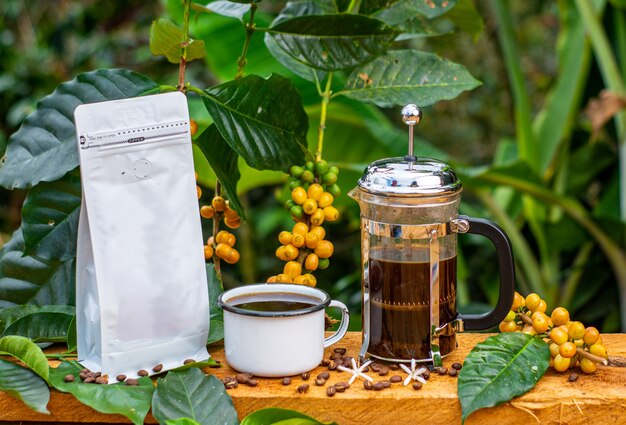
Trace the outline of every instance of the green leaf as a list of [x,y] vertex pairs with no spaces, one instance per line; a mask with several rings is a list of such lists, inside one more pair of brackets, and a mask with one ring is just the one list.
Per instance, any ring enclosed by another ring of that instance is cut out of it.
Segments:
[[32,313],[47,312],[54,312],[63,313],[71,315],[75,315],[75,309],[73,306],[61,305],[54,305],[38,306],[30,304],[16,306],[3,308],[0,309],[0,334],[12,323],[17,320]]
[[206,265],[207,272],[207,276],[209,296],[210,322],[209,334],[207,344],[219,341],[224,338],[223,310],[217,305],[217,300],[219,296],[223,291],[223,286],[216,273],[213,262]]
[[56,305],[71,304],[75,303],[75,259],[56,264],[47,264],[33,257],[23,255],[24,245],[21,229],[17,229],[12,238],[0,251],[0,307],[5,307],[30,303],[39,305],[52,304]]
[[[181,44],[184,37],[184,33],[182,29],[172,22],[162,18],[152,22],[150,33],[150,49],[152,54],[156,56],[161,55],[165,56],[169,62],[178,64],[180,60],[181,48]],[[187,49],[186,61],[189,62],[194,60],[203,58],[206,54],[204,41],[190,39]]]
[[242,21],[245,14],[249,12],[251,8],[249,1],[245,4],[237,4],[230,1],[223,0],[218,0],[207,4],[204,8],[220,15],[235,18]]
[[[143,424],[150,407],[154,386],[150,378],[139,378],[139,386],[130,386],[120,383],[105,385],[84,384],[79,377],[81,367],[77,362],[62,362],[57,368],[50,368],[50,384],[59,391],[72,394],[77,400],[99,412],[107,414],[120,414],[126,417],[135,424]],[[75,382],[65,382],[64,377],[71,373],[75,378]]]
[[29,191],[24,203],[22,211],[22,228],[25,244],[25,254],[33,256],[47,262],[54,262],[65,261],[75,257],[76,251],[78,220],[81,202],[81,191],[80,176],[76,173],[69,173],[60,180],[53,182],[40,184]]
[[297,61],[308,66],[328,71],[342,70],[363,64],[384,53],[397,34],[394,29],[375,19],[360,15],[340,14],[342,15],[324,15],[295,17],[271,27],[268,31],[270,35],[284,51]]
[[190,418],[180,418],[172,420],[168,420],[164,423],[167,425],[201,425],[196,421]]
[[14,335],[22,336],[28,338],[36,343],[45,342],[66,342],[69,326],[74,316],[63,313],[49,312],[41,312],[27,315],[14,322],[3,332],[1,336]]
[[301,98],[289,80],[278,75],[272,75],[268,80],[257,76],[251,75],[241,79],[228,82],[206,90],[207,96],[203,97],[206,107],[220,132],[232,149],[252,167],[259,169],[286,170],[292,165],[304,162],[306,147],[306,134],[308,126],[308,120],[303,108]]
[[330,425],[336,425],[335,422],[330,423],[321,422],[299,412],[293,410],[274,408],[266,408],[254,412],[245,417],[241,423],[241,425],[266,425],[270,424],[299,425],[321,425],[325,424]]
[[373,15],[374,16],[390,25],[394,25],[402,22],[410,18],[416,14],[419,14],[431,19],[438,17],[452,9],[456,3],[456,0],[398,0],[383,8]]
[[498,334],[487,338],[484,342],[477,344],[467,356],[458,379],[458,395],[462,408],[462,416],[463,422],[473,412],[481,408],[495,406],[523,394],[532,389],[548,368],[550,356],[549,346],[542,339],[518,332]]
[[46,381],[49,379],[48,363],[47,359],[41,349],[33,342],[27,338],[20,336],[3,336],[0,340],[0,352],[10,355],[21,361]]
[[145,76],[126,70],[113,70],[103,69],[78,75],[74,80],[62,84],[50,95],[43,98],[37,105],[37,110],[26,118],[19,130],[10,137],[5,155],[0,165],[0,185],[9,189],[22,189],[29,188],[42,181],[52,181],[57,180],[78,166],[78,154],[75,141],[74,110],[80,104],[132,97],[154,89],[158,86]]
[[179,418],[190,418],[204,425],[224,424],[222,425],[238,424],[238,418],[230,396],[226,393],[223,383],[214,376],[206,376],[201,370],[194,368],[180,372],[170,372],[164,377],[157,380],[157,388],[152,399],[152,414],[160,423]]
[[457,27],[471,35],[474,41],[476,41],[484,29],[484,23],[482,18],[476,9],[472,0],[459,0],[455,7],[450,10],[446,15],[446,18],[450,19]]
[[67,335],[67,351],[72,352],[77,350],[77,335],[76,320],[76,316],[74,315],[68,326]]
[[334,95],[342,94],[360,101],[373,103],[379,106],[385,107],[415,103],[421,106],[428,106],[438,101],[451,99],[457,96],[463,91],[477,87],[480,83],[471,76],[465,67],[441,58],[434,54],[410,50],[391,51],[368,64],[354,70],[348,78],[345,88]]
[[239,215],[243,219],[245,219],[243,207],[237,193],[237,183],[240,177],[238,165],[238,155],[228,144],[224,139],[217,128],[213,123],[193,142],[198,146],[216,175],[226,196],[230,201],[230,205]]
[[47,406],[50,396],[50,392],[48,386],[45,381],[36,374],[30,370],[6,360],[0,359],[0,391],[4,391],[13,397],[24,402],[30,408],[40,413],[49,414]]

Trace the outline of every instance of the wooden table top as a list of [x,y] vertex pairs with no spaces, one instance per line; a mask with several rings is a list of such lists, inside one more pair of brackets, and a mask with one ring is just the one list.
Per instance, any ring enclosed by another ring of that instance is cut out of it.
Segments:
[[[347,391],[328,398],[325,386],[315,386],[315,376],[328,368],[320,367],[311,372],[311,378],[305,382],[301,377],[295,377],[290,385],[283,386],[280,379],[259,379],[256,388],[243,385],[228,391],[241,418],[256,410],[269,407],[277,407],[297,410],[325,422],[334,421],[341,425],[384,424],[461,424],[461,408],[457,396],[457,378],[434,374],[422,390],[414,390],[399,383],[381,391],[366,391],[361,380],[357,380]],[[568,382],[569,373],[561,374],[550,369],[533,390],[524,395],[497,407],[479,410],[468,418],[466,425],[489,424],[595,424],[626,424],[626,368],[600,366],[594,375],[583,375],[575,382]],[[4,393],[0,392],[0,422],[109,423],[128,423],[123,416],[101,414],[75,400],[72,395],[52,391],[49,407],[51,415],[35,413]],[[458,335],[459,348],[444,360],[444,365],[461,362],[475,344],[484,340],[489,335],[465,333]],[[626,357],[626,334],[605,334],[603,341],[611,356]],[[360,333],[350,331],[342,341],[326,350],[326,359],[335,347],[346,347],[348,356],[356,356],[360,345]],[[217,347],[210,351],[212,356],[224,364],[221,368],[207,369],[206,372],[221,378],[237,373],[225,364],[223,348]],[[349,380],[350,374],[334,370],[326,385]],[[306,382],[311,386],[305,394],[297,393],[297,387]],[[384,378],[368,373],[376,379],[387,379],[395,374],[405,376],[404,371],[391,372]],[[154,418],[149,414],[145,422],[155,424]]]

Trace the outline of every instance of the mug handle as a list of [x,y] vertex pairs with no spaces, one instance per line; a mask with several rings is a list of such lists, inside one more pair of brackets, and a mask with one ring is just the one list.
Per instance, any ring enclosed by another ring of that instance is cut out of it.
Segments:
[[349,323],[349,312],[347,307],[341,302],[332,299],[328,307],[329,308],[333,307],[341,309],[342,314],[341,321],[339,327],[335,333],[324,340],[324,348],[325,348],[339,341],[344,336],[347,331]]
[[482,314],[471,314],[459,315],[463,321],[465,330],[483,330],[488,329],[497,325],[506,317],[513,303],[515,288],[515,273],[514,262],[510,242],[505,232],[493,222],[487,220],[463,216],[459,216],[459,219],[467,220],[469,227],[466,233],[478,234],[486,237],[492,242],[495,247],[499,265],[500,281],[499,296],[498,301],[494,309],[489,312]]

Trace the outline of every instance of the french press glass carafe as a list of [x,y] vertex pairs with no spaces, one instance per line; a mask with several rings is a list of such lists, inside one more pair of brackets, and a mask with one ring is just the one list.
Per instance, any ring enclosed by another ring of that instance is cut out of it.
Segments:
[[[409,127],[409,147],[407,156],[375,161],[366,168],[355,189],[348,194],[360,204],[361,216],[363,338],[360,356],[362,360],[368,355],[383,360],[396,362],[411,361],[432,361],[435,366],[441,365],[441,358],[456,349],[456,331],[487,329],[501,321],[509,311],[514,295],[514,264],[509,241],[505,233],[496,225],[486,220],[457,215],[463,185],[449,165],[431,158],[419,158],[413,155],[413,126],[421,120],[421,110],[414,105],[408,105],[402,110],[403,120]],[[456,275],[457,233],[474,233],[488,237],[496,247],[500,273],[500,290],[497,305],[492,311],[481,315],[462,315],[456,312]]]

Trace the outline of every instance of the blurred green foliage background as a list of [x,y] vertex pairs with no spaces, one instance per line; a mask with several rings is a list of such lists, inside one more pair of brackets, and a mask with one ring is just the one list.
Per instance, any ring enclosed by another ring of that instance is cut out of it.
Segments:
[[[451,162],[459,172],[466,186],[461,213],[496,220],[511,236],[517,261],[519,292],[538,291],[552,309],[559,304],[571,309],[572,317],[606,331],[626,331],[622,317],[626,314],[625,212],[620,210],[620,189],[624,191],[624,176],[619,174],[619,151],[624,149],[623,132],[610,120],[596,129],[585,106],[609,84],[596,48],[587,41],[583,12],[574,0],[509,2],[473,2],[480,18],[462,23],[448,15],[429,23],[430,33],[401,43],[435,53],[464,65],[483,85],[454,99],[426,108],[418,129],[418,153]],[[2,0],[0,10],[0,150],[41,98],[78,73],[95,69],[118,67],[141,72],[161,84],[177,85],[178,67],[149,53],[150,22],[163,16],[182,24],[182,6],[178,0],[108,2],[94,1],[36,1]],[[344,194],[355,186],[364,165],[376,159],[404,154],[406,133],[397,108],[384,109],[343,98],[332,99],[326,129],[325,159],[341,168],[340,182]],[[283,266],[274,256],[279,231],[290,228],[292,220],[282,207],[286,174],[251,170],[242,161],[239,188],[249,222],[236,231],[242,260],[235,266],[224,266],[224,287],[263,281]],[[342,221],[329,225],[328,238],[336,244],[330,267],[317,275],[319,285],[354,311],[352,329],[360,329],[359,210],[355,202],[344,196],[337,202],[343,213]],[[207,59],[188,63],[187,78],[196,87],[209,87],[234,77],[245,34],[239,21],[212,14],[193,15],[190,35],[206,42]],[[497,274],[493,249],[484,239],[460,236],[458,299],[461,311],[480,311],[495,303]],[[313,85],[297,77],[273,59],[265,47],[262,34],[253,35],[246,72],[267,76],[273,71],[292,78],[300,92],[310,121],[309,139],[313,147],[319,122],[320,98]],[[594,6],[624,79],[626,69],[625,10],[622,2],[593,1]],[[5,242],[19,225],[24,192],[0,192],[0,232]],[[268,25],[285,3],[267,0],[259,4],[258,25]],[[198,99],[190,97],[191,113],[204,128],[211,120]],[[207,188],[202,203],[210,202],[211,191]],[[596,106],[595,110],[607,111],[606,105]]]

